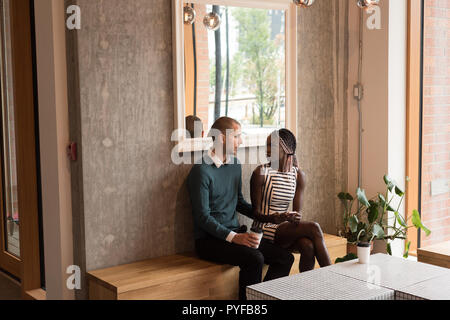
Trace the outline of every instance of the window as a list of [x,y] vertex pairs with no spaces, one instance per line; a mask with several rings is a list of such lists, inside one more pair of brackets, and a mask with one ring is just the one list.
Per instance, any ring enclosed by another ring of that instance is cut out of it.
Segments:
[[419,237],[419,248],[450,240],[450,194],[449,189],[450,171],[450,35],[448,27],[450,23],[450,8],[447,1],[424,1],[423,20],[423,38],[422,57],[423,61],[422,80],[422,119],[421,142],[421,210],[423,223],[433,232],[428,238],[422,231]]
[[427,237],[423,231],[418,233],[412,230],[407,236],[412,243],[411,249],[413,253],[417,248],[450,241],[450,191],[449,187],[450,173],[450,35],[447,28],[450,21],[450,9],[445,1],[411,0],[408,5],[409,25],[408,48],[409,52],[408,71],[408,109],[407,174],[410,179],[408,187],[406,208],[409,215],[416,208],[420,209],[423,223],[433,232]]

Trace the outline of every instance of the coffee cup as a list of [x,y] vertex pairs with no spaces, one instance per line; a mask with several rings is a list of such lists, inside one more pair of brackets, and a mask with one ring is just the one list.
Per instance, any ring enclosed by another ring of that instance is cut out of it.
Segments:
[[252,228],[249,232],[249,234],[253,234],[257,236],[258,238],[258,245],[255,247],[253,248],[258,249],[262,239],[263,235],[263,231],[258,229]]

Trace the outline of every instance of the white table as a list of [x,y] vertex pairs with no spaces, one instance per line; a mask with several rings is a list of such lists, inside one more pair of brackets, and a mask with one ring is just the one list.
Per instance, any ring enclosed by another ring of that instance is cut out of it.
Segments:
[[258,284],[247,288],[247,296],[249,300],[357,300],[390,299],[409,299],[450,300],[450,269],[443,268],[381,254],[372,255],[369,265],[358,264],[358,260],[350,261],[296,275]]
[[402,288],[401,291],[396,291],[396,300],[450,300],[450,274],[445,276],[435,278],[418,283],[405,288]]
[[373,285],[369,286],[365,282],[334,273],[324,268],[316,270],[255,285],[247,288],[247,298],[250,300],[359,300],[363,297],[364,300],[393,300],[396,293],[392,290]]

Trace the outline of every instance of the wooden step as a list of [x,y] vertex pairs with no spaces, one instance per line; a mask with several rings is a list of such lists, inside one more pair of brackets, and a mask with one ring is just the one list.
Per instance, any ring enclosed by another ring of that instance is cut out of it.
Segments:
[[[124,265],[88,272],[89,296],[91,300],[235,300],[238,296],[238,284],[239,268],[228,265],[223,265],[201,260],[192,253],[186,253],[152,259]],[[333,262],[338,257],[346,256],[346,240],[335,236],[325,235],[325,240]],[[293,266],[291,274],[298,273],[298,265],[300,254],[295,254],[296,260]],[[267,265],[264,270],[267,271]]]

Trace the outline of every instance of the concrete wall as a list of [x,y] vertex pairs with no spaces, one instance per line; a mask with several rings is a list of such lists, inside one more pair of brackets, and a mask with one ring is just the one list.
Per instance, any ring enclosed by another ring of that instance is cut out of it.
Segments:
[[[82,0],[73,2],[82,8],[82,29],[78,31],[68,31],[68,50],[71,57],[69,64],[69,78],[72,82],[71,87],[72,136],[80,145],[80,158],[73,168],[77,173],[74,179],[74,232],[78,237],[75,250],[78,262],[83,270],[91,270],[193,249],[189,199],[184,183],[190,167],[172,165],[170,158],[172,146],[170,142],[174,118],[173,101],[171,12],[170,1],[126,0],[113,0],[103,1]],[[85,298],[85,292],[78,297]]]
[[[191,210],[185,181],[191,166],[171,164],[170,156],[173,145],[169,141],[173,129],[174,109],[172,67],[172,33],[171,5],[169,0],[78,0],[65,2],[78,4],[82,11],[82,30],[67,32],[69,62],[71,138],[80,143],[80,159],[72,168],[75,261],[85,270],[92,270],[193,249]],[[305,207],[305,219],[319,222],[327,233],[335,233],[340,212],[335,199],[338,192],[346,189],[346,110],[345,81],[346,41],[346,1],[318,1],[312,9],[299,10],[299,160],[308,177]],[[243,168],[244,194],[249,199],[249,180],[254,166],[246,164]],[[78,292],[77,298],[86,298],[85,281],[82,290]]]
[[339,192],[347,190],[347,158],[346,154],[347,144],[347,97],[345,93],[348,87],[347,75],[348,51],[348,1],[317,1],[311,8],[298,10],[298,81],[299,85],[298,120],[298,140],[299,144],[298,157],[300,165],[307,175],[307,184],[305,195],[304,216],[306,220],[319,222],[325,232],[337,234],[341,220],[341,208],[336,196]]

